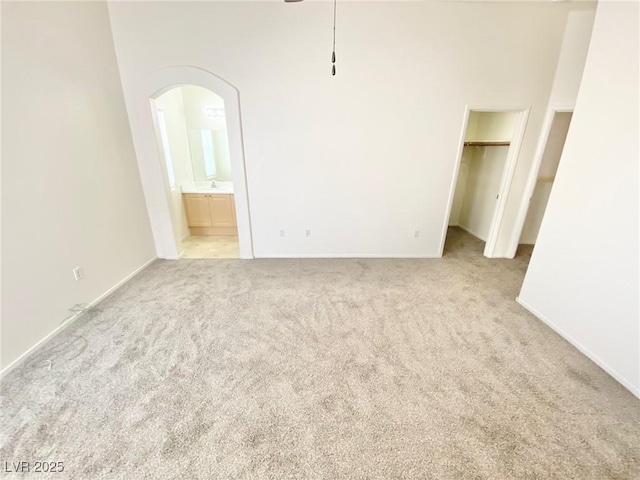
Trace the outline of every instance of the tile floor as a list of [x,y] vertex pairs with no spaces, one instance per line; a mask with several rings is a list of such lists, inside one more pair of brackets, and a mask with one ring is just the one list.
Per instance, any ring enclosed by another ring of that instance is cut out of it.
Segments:
[[182,258],[239,258],[239,245],[237,236],[191,236],[182,241],[182,247],[183,253]]

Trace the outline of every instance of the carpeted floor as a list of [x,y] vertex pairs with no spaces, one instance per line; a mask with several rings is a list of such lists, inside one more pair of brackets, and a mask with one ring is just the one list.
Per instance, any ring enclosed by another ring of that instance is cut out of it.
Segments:
[[0,470],[5,471],[7,462],[47,460],[65,462],[63,474],[4,474],[7,478],[140,479],[296,479],[640,479],[640,401],[515,302],[528,260],[526,252],[513,260],[490,260],[481,256],[483,243],[454,228],[443,259],[426,260],[199,260],[157,261],[88,314],[57,336],[2,380],[2,441]]

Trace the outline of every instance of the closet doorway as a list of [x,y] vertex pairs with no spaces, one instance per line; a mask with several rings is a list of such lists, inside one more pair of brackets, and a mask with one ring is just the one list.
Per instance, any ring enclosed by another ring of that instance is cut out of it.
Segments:
[[535,245],[539,231],[549,198],[564,146],[571,121],[573,112],[568,110],[564,111],[556,110],[553,112],[544,147],[535,179],[535,185],[529,201],[526,217],[520,237],[519,244],[528,245]]
[[483,110],[469,110],[449,218],[449,227],[458,227],[484,242],[483,256],[492,257],[498,230],[514,171],[527,117],[528,110],[491,111]]

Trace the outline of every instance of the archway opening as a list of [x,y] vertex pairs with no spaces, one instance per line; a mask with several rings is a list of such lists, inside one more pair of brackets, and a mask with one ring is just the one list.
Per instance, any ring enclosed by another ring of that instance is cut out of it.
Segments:
[[[233,178],[233,199],[232,206],[235,210],[239,253],[239,259],[254,259],[249,198],[249,188],[245,165],[239,93],[233,85],[215,74],[197,67],[184,65],[163,68],[156,71],[136,85],[136,92],[132,95],[135,99],[132,109],[137,113],[130,118],[143,190],[148,209],[150,222],[158,258],[171,259],[180,258],[180,238],[176,233],[176,209],[170,192],[168,176],[157,111],[157,99],[174,88],[186,86],[197,86],[214,93],[223,99],[224,116],[226,123],[230,162]],[[221,111],[209,111],[209,115],[222,115]]]
[[156,126],[156,138],[164,172],[163,178],[170,209],[173,231],[180,258],[239,258],[239,245],[234,190],[234,174],[230,152],[224,99],[210,90],[196,85],[180,85],[167,90],[150,102]]

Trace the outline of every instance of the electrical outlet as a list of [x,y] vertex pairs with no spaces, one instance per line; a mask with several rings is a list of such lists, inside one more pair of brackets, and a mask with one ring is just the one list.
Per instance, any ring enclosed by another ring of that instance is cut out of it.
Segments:
[[420,230],[414,230],[413,234],[413,238],[418,238],[420,234]]
[[84,272],[80,267],[76,267],[72,270],[75,280],[78,281],[79,281],[84,278]]
[[285,237],[285,230],[280,230],[279,233],[280,237]]
[[305,236],[308,237],[312,236],[311,235],[311,230],[306,230],[305,232]]

